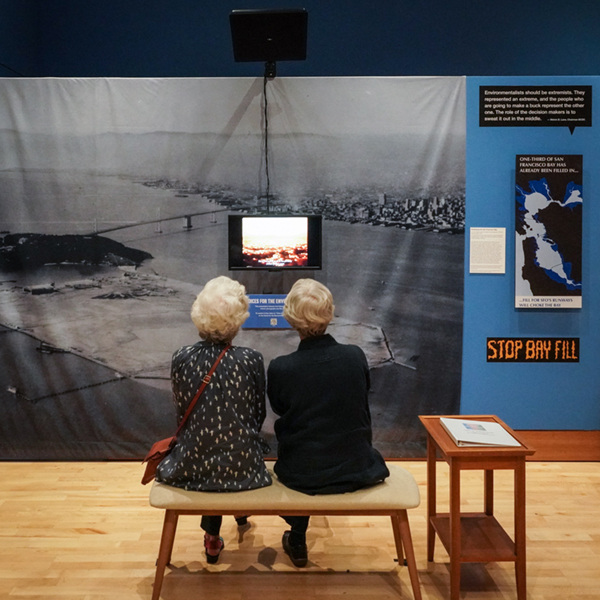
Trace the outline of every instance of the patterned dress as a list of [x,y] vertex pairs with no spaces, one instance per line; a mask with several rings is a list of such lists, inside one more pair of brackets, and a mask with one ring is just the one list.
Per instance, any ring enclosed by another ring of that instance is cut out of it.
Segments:
[[[264,487],[272,483],[264,462],[258,434],[266,416],[265,401],[265,374],[262,354],[252,349],[241,347],[233,347],[225,354],[187,421],[171,454],[161,462],[157,470],[157,481],[192,491],[238,491]],[[179,422],[206,375],[225,345],[203,341],[191,346],[182,347],[173,355],[171,374],[174,401]]]

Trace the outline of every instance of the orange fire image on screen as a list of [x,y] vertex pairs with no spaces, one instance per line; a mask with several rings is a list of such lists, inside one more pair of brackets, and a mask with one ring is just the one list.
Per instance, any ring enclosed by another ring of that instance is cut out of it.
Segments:
[[306,217],[254,217],[242,219],[242,251],[244,264],[248,266],[263,267],[304,267],[308,265],[308,225]]

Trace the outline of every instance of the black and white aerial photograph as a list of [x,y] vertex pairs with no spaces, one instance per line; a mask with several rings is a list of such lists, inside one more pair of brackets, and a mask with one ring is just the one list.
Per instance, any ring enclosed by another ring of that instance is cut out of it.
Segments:
[[[0,85],[0,355],[3,367],[0,377],[0,458],[4,460],[76,460],[141,459],[155,440],[174,434],[176,423],[170,388],[170,362],[174,351],[199,339],[189,314],[193,300],[209,279],[224,274],[242,282],[250,294],[285,294],[297,278],[313,277],[331,288],[336,315],[328,330],[339,342],[360,345],[368,358],[371,380],[370,403],[375,445],[386,458],[425,457],[425,434],[417,415],[459,413],[461,385],[465,203],[465,77],[351,77],[347,78],[278,78],[265,83],[262,78],[160,79],[3,79]],[[229,270],[229,215],[320,215],[322,224],[320,268]],[[294,330],[241,329],[233,344],[257,348],[268,361],[295,350],[300,339]],[[262,431],[275,456],[274,415],[269,411]]]

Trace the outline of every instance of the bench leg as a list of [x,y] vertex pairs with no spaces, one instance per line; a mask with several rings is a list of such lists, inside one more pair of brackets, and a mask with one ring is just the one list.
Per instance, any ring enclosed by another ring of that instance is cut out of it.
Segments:
[[392,525],[397,554],[397,557],[399,566],[403,566],[405,563],[402,544],[402,537],[400,529],[398,517],[394,514],[391,518]]
[[402,542],[406,555],[407,563],[413,594],[415,600],[420,600],[422,599],[419,579],[412,540],[408,518],[406,510],[399,510],[396,517],[392,516],[392,521],[397,520],[398,525]]
[[165,515],[158,557],[154,584],[152,596],[152,600],[158,600],[160,596],[164,575],[165,567],[170,563],[171,559],[172,550],[178,522],[178,514],[174,511],[170,510],[166,510]]

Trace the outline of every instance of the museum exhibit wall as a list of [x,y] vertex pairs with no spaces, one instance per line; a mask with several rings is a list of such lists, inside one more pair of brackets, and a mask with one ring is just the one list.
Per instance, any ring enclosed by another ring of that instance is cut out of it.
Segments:
[[[459,0],[427,0],[409,3],[396,0],[304,0],[224,0],[219,2],[184,0],[169,4],[163,0],[112,0],[84,2],[80,0],[0,0],[0,61],[27,76],[90,77],[195,77],[256,76],[261,66],[255,63],[233,63],[228,18],[231,9],[303,7],[309,12],[308,53],[306,61],[278,64],[280,76],[525,75],[597,75],[600,71],[599,39],[600,17],[595,1],[579,0],[567,3],[562,0],[502,0],[478,4]],[[0,75],[11,75],[0,68]]]
[[[0,81],[0,248],[0,398],[0,456],[4,458],[85,459],[140,458],[155,439],[168,435],[174,420],[169,381],[170,356],[178,348],[198,341],[189,313],[195,295],[206,281],[218,275],[244,276],[249,294],[286,294],[282,271],[261,272],[260,282],[228,269],[228,214],[314,214],[322,218],[323,269],[285,273],[316,278],[330,287],[335,297],[336,317],[329,330],[342,343],[356,343],[366,351],[371,381],[370,401],[375,443],[388,458],[424,455],[424,436],[418,414],[458,412],[460,403],[465,185],[465,77],[383,78],[278,78],[268,84],[270,198],[266,198],[263,82],[261,78],[112,78],[6,78]],[[297,349],[298,335],[289,329],[277,330],[269,320],[262,328],[242,331],[235,343],[258,349],[268,361]],[[262,428],[275,450],[272,412]]]
[[[467,3],[433,0],[408,7],[393,1],[380,2],[374,10],[371,2],[302,2],[310,17],[307,61],[278,64],[280,76],[339,76],[468,75],[467,222],[464,301],[465,306],[461,411],[467,413],[495,412],[517,429],[599,429],[596,361],[600,357],[594,316],[598,301],[594,280],[598,253],[594,236],[598,215],[593,205],[597,151],[592,128],[579,128],[571,135],[567,128],[479,129],[478,124],[478,87],[483,84],[517,85],[595,82],[600,69],[598,30],[600,17],[594,2],[579,2],[566,6],[561,0],[516,2],[505,0],[474,9]],[[233,62],[227,15],[232,8],[281,7],[277,0],[254,3],[201,3],[185,0],[165,10],[164,3],[146,1],[83,3],[77,0],[59,0],[49,3],[26,0],[2,0],[3,18],[0,22],[0,61],[24,75],[42,77],[260,77],[261,64]],[[584,176],[583,267],[583,306],[581,310],[527,311],[514,309],[514,194],[515,154],[540,152],[583,154]],[[581,339],[581,356],[578,364],[487,364],[485,340],[489,337],[539,337],[562,336]],[[472,275],[468,274],[469,227],[507,227],[507,270],[505,275]],[[0,66],[0,76],[14,76],[13,72]],[[593,78],[564,78],[570,73]],[[536,74],[554,77],[529,77]]]
[[[506,227],[506,274],[469,274],[469,234],[466,237],[463,379],[461,398],[461,413],[495,413],[518,429],[593,430],[600,428],[600,373],[598,366],[600,355],[600,330],[598,316],[600,304],[600,279],[596,273],[600,265],[600,208],[598,204],[598,173],[600,169],[600,138],[597,132],[600,77],[469,77],[467,81],[467,196],[466,227]],[[582,309],[515,309],[515,181],[516,155],[583,155]],[[576,127],[572,134],[568,127],[480,127],[480,86],[592,86],[592,126]],[[486,341],[495,338],[579,338],[580,347],[579,363],[487,363]]]

